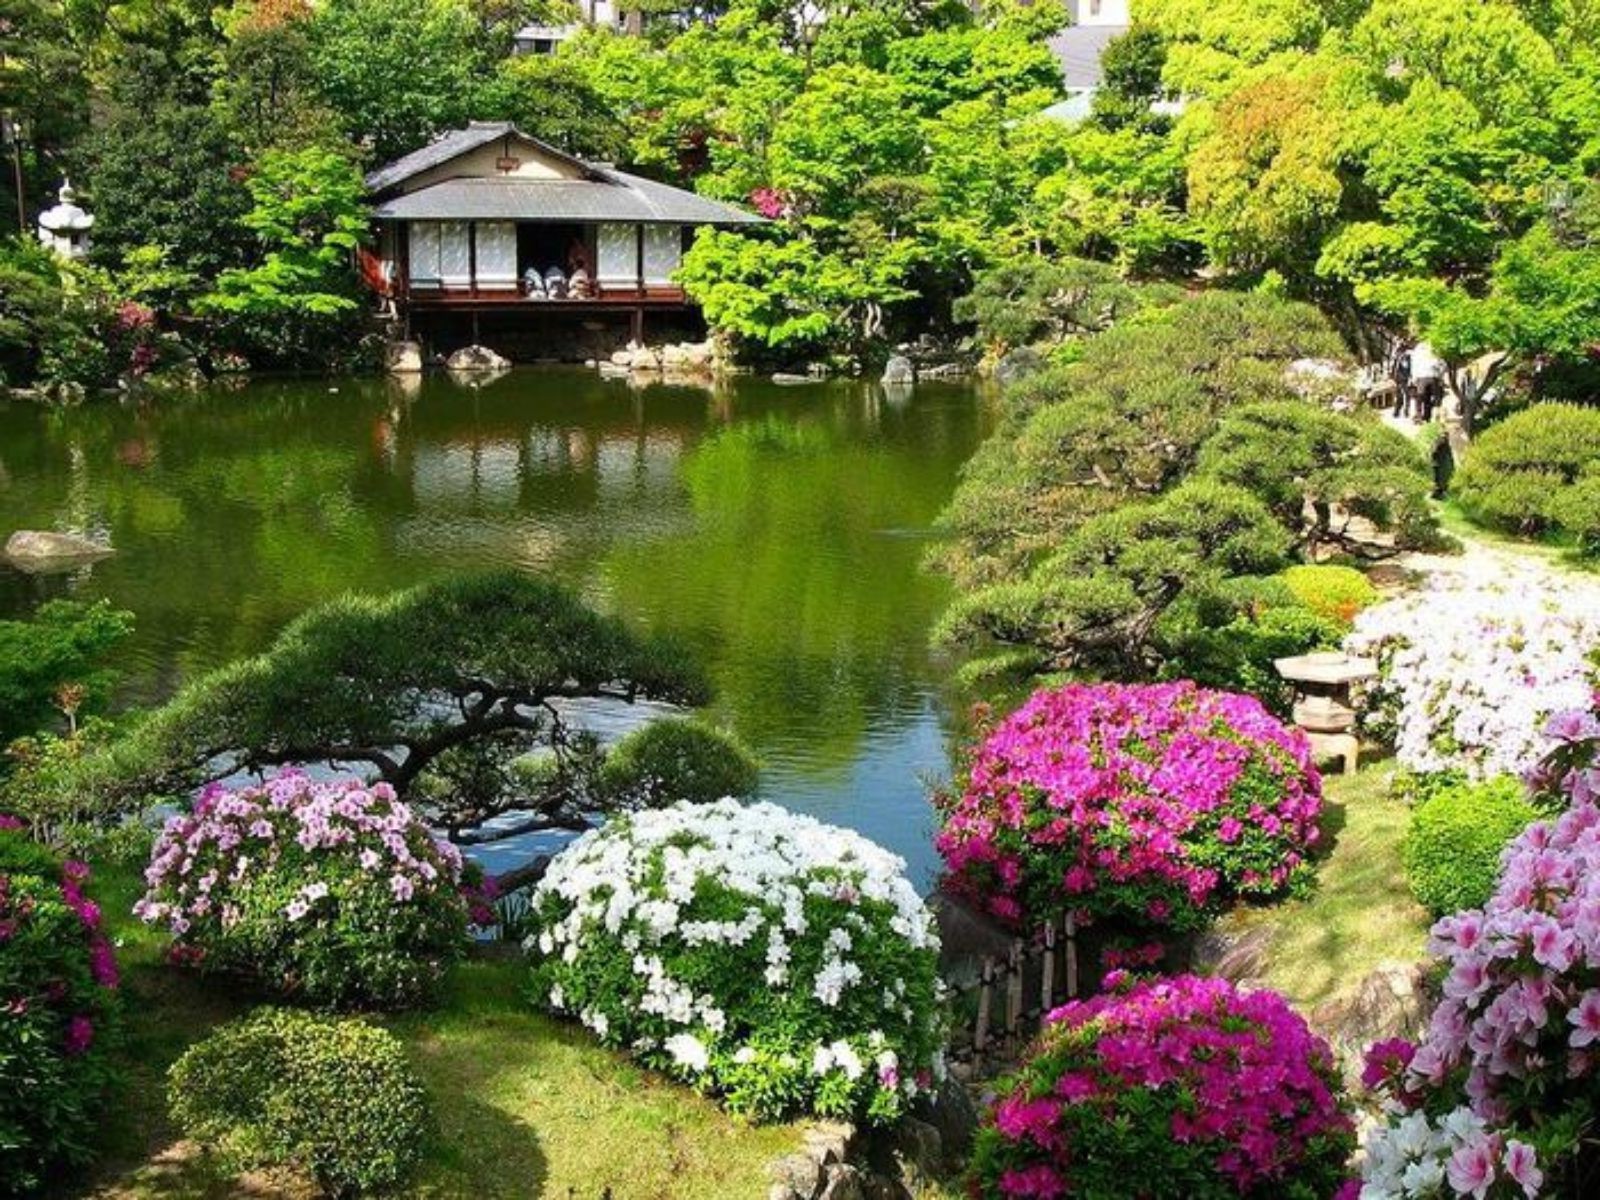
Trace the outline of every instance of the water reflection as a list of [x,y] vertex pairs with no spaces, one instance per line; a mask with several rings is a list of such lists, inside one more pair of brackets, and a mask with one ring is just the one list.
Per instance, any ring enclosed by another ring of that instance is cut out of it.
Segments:
[[0,406],[0,534],[21,527],[72,529],[108,539],[119,553],[92,568],[44,578],[0,570],[0,613],[24,612],[49,595],[109,596],[139,616],[127,693],[138,702],[168,694],[185,676],[262,647],[285,622],[319,600],[347,589],[386,590],[451,570],[503,564],[548,572],[629,619],[682,636],[702,655],[718,687],[717,715],[747,738],[766,763],[766,794],[784,803],[854,825],[928,866],[923,774],[943,770],[944,666],[929,659],[925,633],[942,600],[941,585],[918,570],[925,532],[985,429],[984,406],[969,389],[925,387],[904,398],[845,383],[783,389],[747,380],[714,391],[661,385],[639,388],[578,372],[518,371],[493,380],[436,377],[344,383],[261,383],[140,408],[98,404],[62,412]]

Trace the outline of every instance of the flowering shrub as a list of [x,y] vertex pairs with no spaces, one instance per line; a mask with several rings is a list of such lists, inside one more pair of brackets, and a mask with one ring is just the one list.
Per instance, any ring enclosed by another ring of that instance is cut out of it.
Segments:
[[1345,1187],[1345,1163],[1354,1144],[1353,1126],[1343,1107],[1332,1052],[1275,992],[1241,992],[1224,980],[1187,976],[1148,982],[1057,1009],[1015,1078],[1007,1082],[975,1146],[972,1173],[976,1196],[989,1200],[1013,1198],[1184,1196],[1187,1200],[1244,1197],[1279,1200],[1329,1200]]
[[262,1009],[225,1025],[188,1049],[169,1071],[169,1100],[174,1122],[185,1134],[221,1152],[222,1159],[233,1169],[291,1165],[309,1172],[328,1196],[347,1196],[389,1189],[406,1180],[420,1160],[427,1124],[426,1095],[398,1040],[392,1033],[359,1019],[331,1017],[292,1010]]
[[878,1122],[894,1119],[912,1098],[929,1090],[941,1065],[936,936],[930,915],[903,875],[903,862],[859,835],[772,806],[723,800],[619,816],[560,853],[534,894],[534,934],[528,938],[535,994],[553,1010],[575,1014],[607,1044],[630,1047],[644,1062],[719,1095],[728,1107],[767,1120],[805,1112]]
[[1436,580],[1432,587],[1362,611],[1345,646],[1350,652],[1377,657],[1383,678],[1368,696],[1366,720],[1373,732],[1393,740],[1400,765],[1417,772],[1461,770],[1474,779],[1522,772],[1535,764],[1548,746],[1542,730],[1550,714],[1586,703],[1594,673],[1588,657],[1600,646],[1600,586],[1587,580],[1508,575],[1492,582]]
[[[1422,1124],[1401,1119],[1380,1134],[1366,1170],[1370,1200],[1413,1195],[1537,1195],[1545,1176],[1571,1182],[1593,1167],[1593,1125],[1600,1103],[1600,810],[1588,789],[1600,728],[1587,713],[1561,714],[1546,727],[1562,743],[1536,775],[1565,790],[1573,806],[1555,820],[1532,824],[1506,851],[1498,884],[1485,907],[1445,917],[1432,930],[1429,949],[1444,961],[1442,997],[1420,1047],[1388,1042],[1370,1052],[1367,1082],[1387,1092],[1395,1109],[1422,1111],[1435,1121],[1426,1141]],[[1432,1173],[1442,1161],[1449,1192],[1405,1192],[1393,1186],[1395,1170]],[[1456,1121],[1446,1145],[1437,1124],[1440,1118]],[[1465,1105],[1469,1115],[1444,1118]]]
[[423,996],[465,947],[469,908],[486,906],[477,874],[465,872],[459,850],[435,838],[385,783],[369,787],[356,780],[321,785],[296,772],[284,772],[261,786],[207,789],[190,814],[172,818],[157,842],[145,878],[149,889],[134,910],[146,922],[164,924],[174,936],[173,957],[212,969],[244,974],[275,991],[327,1004],[405,1005]]
[[974,755],[964,793],[941,802],[945,822],[936,842],[952,873],[952,885],[1009,923],[1069,909],[1162,926],[1195,927],[1213,910],[1237,896],[1263,896],[1283,890],[1305,872],[1305,852],[1317,840],[1322,788],[1303,735],[1278,722],[1252,697],[1204,690],[1183,682],[1150,686],[1076,685],[1039,692],[989,735]]
[[54,1167],[86,1161],[93,1151],[96,1117],[111,1075],[105,1052],[107,1026],[113,1015],[119,976],[111,947],[101,929],[101,911],[85,892],[90,872],[82,862],[62,862],[24,836],[17,821],[0,817],[0,1195],[21,1195],[42,1187]]
[[1434,1119],[1420,1111],[1405,1115],[1389,1125],[1376,1127],[1363,1143],[1366,1154],[1359,1200],[1432,1200],[1451,1196],[1476,1198],[1538,1197],[1544,1178],[1534,1147],[1495,1130],[1465,1105]]

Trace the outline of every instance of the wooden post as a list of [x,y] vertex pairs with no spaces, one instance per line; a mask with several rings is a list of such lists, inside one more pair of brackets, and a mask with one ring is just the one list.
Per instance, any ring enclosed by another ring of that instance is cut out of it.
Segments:
[[1008,1035],[1014,1035],[1017,1031],[1020,1021],[1023,987],[1023,969],[1022,942],[1020,937],[1012,940],[1008,958],[1006,1027]]
[[1078,999],[1078,966],[1075,917],[1069,912],[1064,918],[1066,987],[1068,999]]
[[[469,256],[469,294],[475,298],[478,293],[477,278],[476,221],[468,221],[467,225]],[[476,315],[474,321],[474,340],[476,344]]]
[[633,310],[631,316],[631,339],[640,346],[644,346],[644,311],[642,306],[636,306]]
[[978,1010],[974,1030],[974,1051],[980,1053],[987,1047],[991,1014],[991,1001],[995,970],[995,963],[993,957],[985,957],[980,975]]
[[1055,923],[1053,919],[1045,923],[1043,945],[1044,953],[1041,977],[1041,1005],[1040,1009],[1041,1021],[1051,1010],[1054,1004],[1054,985],[1056,948]]

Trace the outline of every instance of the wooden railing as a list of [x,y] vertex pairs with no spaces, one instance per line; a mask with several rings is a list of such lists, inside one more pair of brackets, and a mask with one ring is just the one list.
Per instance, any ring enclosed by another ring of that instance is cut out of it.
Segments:
[[975,978],[950,984],[951,1011],[955,1014],[950,1042],[950,1055],[958,1061],[1008,1059],[1037,1034],[1051,1010],[1082,995],[1077,925],[1071,914],[1040,926],[1031,938],[1014,938],[1006,955],[984,957]]

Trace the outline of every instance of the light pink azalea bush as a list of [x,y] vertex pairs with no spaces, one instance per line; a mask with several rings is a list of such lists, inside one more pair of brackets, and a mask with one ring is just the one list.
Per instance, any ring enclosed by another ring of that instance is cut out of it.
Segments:
[[1240,990],[1224,980],[1183,976],[1134,984],[1112,978],[1113,991],[1056,1010],[1016,1076],[1004,1085],[991,1121],[980,1131],[974,1152],[970,1194],[985,1200],[1024,1198],[1178,1196],[1191,1200],[1327,1200],[1354,1194],[1346,1166],[1355,1141],[1331,1051],[1277,993]]
[[1079,684],[1039,692],[988,736],[973,757],[964,790],[940,801],[944,822],[936,843],[950,870],[952,887],[1009,923],[1039,919],[1068,910],[1156,927],[1191,929],[1235,898],[1268,896],[1285,890],[1307,873],[1306,855],[1318,836],[1322,786],[1304,736],[1275,719],[1252,697],[1202,689],[1188,681],[1153,685]]
[[[1441,1000],[1419,1047],[1391,1041],[1371,1049],[1367,1082],[1385,1092],[1400,1117],[1369,1141],[1364,1196],[1369,1200],[1430,1195],[1535,1197],[1551,1179],[1569,1185],[1598,1166],[1591,1146],[1600,1099],[1600,805],[1595,790],[1600,727],[1591,711],[1558,714],[1545,729],[1559,746],[1532,776],[1538,787],[1557,790],[1572,802],[1562,816],[1530,826],[1506,851],[1497,888],[1485,907],[1448,916],[1433,926],[1429,947],[1445,967]],[[1433,1180],[1436,1191],[1406,1190],[1406,1172]]]
[[269,990],[323,1004],[399,1007],[422,998],[466,947],[468,919],[485,920],[488,895],[477,872],[467,870],[457,847],[436,838],[386,783],[369,786],[356,779],[321,784],[290,770],[257,787],[207,789],[191,813],[170,818],[145,873],[148,889],[135,914],[172,932],[174,959],[249,977]]

